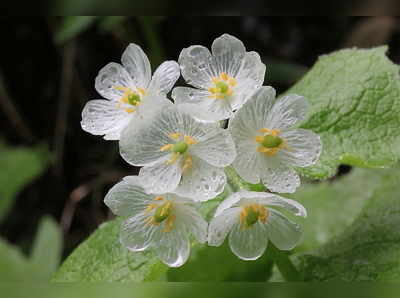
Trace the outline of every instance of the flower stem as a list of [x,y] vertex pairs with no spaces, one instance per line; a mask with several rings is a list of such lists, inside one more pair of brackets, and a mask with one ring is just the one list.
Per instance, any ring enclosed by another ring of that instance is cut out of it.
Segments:
[[304,281],[304,279],[301,273],[300,273],[292,262],[288,254],[278,249],[271,243],[269,243],[269,249],[272,256],[274,262],[285,280],[286,281],[294,282],[295,281]]
[[225,168],[225,172],[227,176],[227,183],[233,191],[234,192],[236,192],[242,189],[248,190],[251,191],[255,191],[262,192],[267,190],[263,184],[252,184],[245,181],[238,175],[233,167],[229,166]]

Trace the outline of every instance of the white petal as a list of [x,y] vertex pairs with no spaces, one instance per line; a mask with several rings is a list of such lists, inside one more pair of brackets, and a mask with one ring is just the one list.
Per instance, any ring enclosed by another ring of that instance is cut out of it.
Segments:
[[148,123],[151,123],[154,119],[155,116],[160,113],[160,111],[173,106],[173,103],[163,94],[149,94],[142,99],[141,103],[137,108],[137,116],[138,118],[143,120]]
[[177,216],[187,231],[187,234],[192,234],[196,238],[198,242],[203,243],[207,242],[207,232],[208,224],[200,214],[193,207],[186,205],[182,205],[177,208],[179,208]]
[[267,128],[265,125],[268,114],[272,108],[275,97],[275,90],[271,87],[264,87],[259,88],[235,115],[230,122],[229,127],[236,144],[242,140],[246,140],[255,143],[255,137],[258,133],[258,130],[262,128]]
[[104,199],[104,203],[111,209],[114,214],[121,216],[133,216],[145,210],[148,205],[154,196],[148,195],[144,190],[140,178],[136,176],[130,176],[124,178],[124,180],[113,186],[109,191]]
[[199,140],[197,144],[195,144],[190,148],[190,152],[195,155],[206,161],[210,164],[219,167],[225,167],[231,164],[234,160],[236,156],[236,152],[235,145],[230,134],[228,130],[223,129],[216,127],[215,129],[211,130]]
[[176,103],[180,109],[186,112],[198,120],[206,122],[213,122],[229,118],[233,115],[232,108],[229,101],[225,100],[218,100],[210,98],[210,94],[207,90],[202,90],[186,87],[177,87],[173,89],[172,96]]
[[143,212],[133,217],[128,219],[122,224],[120,234],[120,241],[122,245],[123,245],[132,251],[143,251],[151,245],[153,236],[155,232],[158,227],[146,224],[147,215]]
[[221,193],[224,189],[226,182],[226,176],[224,172],[223,168],[218,168],[210,165],[206,162],[194,156],[193,155],[192,160],[192,167],[188,169],[183,172],[181,181],[178,187],[174,192],[182,196],[191,198],[197,201],[206,201],[215,197]]
[[281,129],[290,128],[304,120],[306,118],[309,107],[308,101],[302,96],[294,94],[290,94],[288,95],[277,99],[272,109],[268,115],[268,119],[266,122],[269,126],[265,128],[276,129]]
[[236,76],[241,68],[246,52],[245,48],[242,42],[238,39],[228,34],[224,34],[216,39],[214,41],[212,45],[212,54],[214,59],[217,72],[219,74],[223,72],[227,73],[230,77],[236,77]]
[[135,44],[131,43],[126,49],[122,55],[121,61],[127,71],[131,77],[135,87],[142,88],[146,89],[150,83],[151,77],[151,68],[150,63],[146,55],[141,48],[141,47]]
[[220,204],[216,210],[215,215],[213,216],[218,216],[222,214],[226,209],[230,208],[239,202],[241,198],[239,192],[237,192],[230,195],[230,196],[220,203]]
[[249,228],[242,228],[241,224],[237,223],[234,225],[229,237],[229,242],[232,252],[236,255],[241,259],[246,260],[255,260],[261,256],[265,251],[267,244],[268,240],[266,230],[264,224],[258,222]]
[[104,139],[113,140],[119,140],[121,131],[125,128],[131,119],[135,115],[132,115],[117,107],[117,103],[106,100],[92,100],[87,103],[84,108],[82,112],[82,119],[81,123],[82,129],[94,135],[105,135]]
[[241,178],[250,183],[256,184],[260,182],[260,165],[258,156],[258,152],[253,144],[248,144],[248,145],[240,143],[237,148],[238,153],[236,158],[232,165]]
[[159,258],[166,264],[171,267],[178,267],[183,265],[187,260],[189,256],[190,252],[190,243],[184,227],[180,227],[178,228],[174,228],[168,232],[159,231],[157,236],[154,237],[158,238],[157,243],[154,243],[154,247]]
[[240,80],[234,88],[233,95],[229,98],[230,104],[233,110],[237,110],[241,108],[252,96],[260,87],[260,85],[255,81],[251,79],[247,78],[247,79]]
[[242,66],[236,78],[238,82],[239,82],[248,78],[253,80],[258,86],[262,86],[263,84],[265,75],[266,67],[264,63],[262,63],[261,59],[258,53],[253,51],[246,53],[244,59]]
[[95,88],[99,94],[108,99],[118,101],[123,95],[125,92],[115,87],[124,87],[131,88],[135,87],[134,83],[129,74],[120,64],[112,62],[108,64],[100,70],[98,75],[95,80]]
[[265,168],[262,175],[262,181],[267,188],[272,192],[285,193],[293,193],[300,184],[300,179],[296,171],[283,165],[275,168]]
[[306,167],[314,164],[318,161],[322,148],[322,144],[319,136],[311,131],[302,129],[295,129],[293,130],[283,131],[281,135],[283,139],[287,142],[288,148],[284,150],[280,150],[278,154],[279,158],[287,164],[302,167]]
[[212,83],[211,78],[220,75],[215,73],[213,69],[214,62],[211,54],[208,49],[202,46],[196,45],[195,46],[191,46],[182,50],[179,57],[178,61],[181,68],[181,72],[183,77],[187,83],[199,88],[206,89],[211,86]]
[[177,160],[174,164],[167,164],[167,162],[161,162],[152,166],[145,166],[140,169],[139,176],[143,180],[143,185],[148,192],[160,194],[164,193],[171,192],[177,187],[179,183],[181,178],[182,170],[181,160]]
[[302,237],[302,231],[301,226],[287,219],[284,215],[279,212],[275,210],[269,209],[270,213],[267,219],[266,225],[267,229],[267,235],[270,240],[278,249],[283,250],[290,250],[294,248],[298,244]]
[[180,75],[180,69],[178,63],[174,61],[166,61],[158,67],[153,75],[149,88],[149,92],[158,93],[162,93],[166,95],[172,88],[178,79]]
[[241,199],[251,199],[255,203],[261,204],[267,206],[280,207],[285,209],[293,213],[297,216],[307,217],[307,212],[303,205],[293,200],[284,198],[280,196],[271,193],[263,192],[256,192],[250,191],[242,190],[236,193],[240,196]]
[[212,219],[209,226],[208,239],[208,245],[213,246],[220,246],[224,241],[226,237],[231,230],[234,224],[239,221],[240,207],[232,208],[226,210],[222,213]]

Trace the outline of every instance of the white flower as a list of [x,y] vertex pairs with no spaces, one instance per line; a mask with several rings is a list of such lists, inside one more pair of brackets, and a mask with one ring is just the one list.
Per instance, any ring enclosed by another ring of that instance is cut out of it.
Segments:
[[275,100],[275,90],[270,87],[261,87],[235,115],[229,123],[229,129],[235,142],[238,156],[232,165],[241,177],[251,183],[259,183],[260,179],[269,190],[275,192],[294,192],[301,182],[298,175],[292,166],[305,167],[315,164],[319,157],[322,147],[319,136],[311,131],[303,129],[296,129],[292,127],[305,119],[309,105],[304,97],[292,94]]
[[228,34],[225,34],[214,40],[212,47],[212,55],[206,47],[198,45],[183,49],[179,57],[179,62],[182,74],[187,83],[188,83],[199,89],[184,87],[177,87],[173,89],[172,96],[181,109],[190,111],[196,119],[212,122],[229,118],[233,115],[233,111],[239,109],[254,91],[263,84],[265,72],[265,66],[261,61],[260,56],[255,52],[247,52],[242,42],[238,39]]
[[165,96],[170,91],[180,74],[179,65],[174,61],[167,61],[160,65],[151,78],[151,70],[149,60],[141,48],[135,44],[130,44],[123,53],[121,59],[122,65],[115,63],[110,63],[101,69],[95,81],[95,88],[106,100],[101,99],[89,101],[83,109],[81,123],[83,130],[95,135],[104,135],[104,139],[109,140],[119,140],[121,132],[131,120],[138,120],[149,117],[159,109],[172,104]]
[[142,251],[148,249],[154,249],[159,258],[167,265],[173,267],[177,267],[183,265],[188,259],[190,252],[190,241],[189,237],[191,233],[200,243],[204,243],[207,239],[207,223],[195,209],[192,200],[172,194],[155,195],[146,193],[142,185],[140,177],[135,176],[127,176],[124,180],[113,187],[108,193],[105,198],[105,204],[117,215],[129,218],[122,224],[120,235],[120,240],[122,244],[132,251]]
[[223,191],[226,181],[226,176],[222,168],[231,164],[236,155],[234,143],[228,131],[215,124],[199,122],[172,106],[158,114],[148,126],[137,128],[130,126],[123,132],[120,143],[120,151],[123,158],[129,163],[136,166],[144,166],[140,171],[139,176],[143,178],[146,188],[153,193],[175,192],[180,195],[199,200],[209,200]]
[[259,192],[241,191],[233,194],[221,203],[217,209],[214,217],[210,223],[208,235],[208,244],[212,246],[220,246],[229,233],[229,244],[233,253],[243,260],[254,260],[260,257],[264,252],[267,246],[269,240],[280,250],[290,250],[294,248],[301,239],[302,235],[301,227],[297,224],[291,221],[284,215],[275,209],[276,207],[285,209],[293,213],[298,216],[306,217],[306,211],[304,207],[295,201],[278,196],[270,193]]

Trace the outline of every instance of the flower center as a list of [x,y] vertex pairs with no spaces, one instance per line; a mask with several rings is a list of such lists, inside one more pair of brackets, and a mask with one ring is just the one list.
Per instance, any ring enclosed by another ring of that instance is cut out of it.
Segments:
[[173,213],[173,206],[172,202],[167,200],[163,197],[155,197],[154,200],[159,202],[160,201],[166,201],[162,204],[154,203],[150,203],[145,210],[145,214],[149,213],[155,209],[154,213],[146,219],[146,224],[153,225],[157,226],[164,222],[165,222],[165,227],[163,230],[164,232],[168,232],[172,230],[176,217]]
[[240,215],[240,222],[242,226],[242,228],[249,228],[259,221],[263,223],[265,223],[268,217],[269,213],[267,209],[263,206],[259,204],[250,204],[252,205],[243,206]]
[[170,143],[165,145],[160,148],[160,151],[168,151],[172,152],[172,156],[167,162],[168,166],[174,164],[179,158],[182,154],[184,156],[184,160],[182,166],[182,172],[192,167],[192,158],[187,152],[190,146],[198,142],[189,136],[184,136],[180,133],[173,133],[168,136],[177,142],[173,143],[175,144]]
[[134,90],[130,88],[122,86],[114,86],[115,90],[123,91],[123,95],[122,96],[119,100],[118,105],[117,103],[118,108],[124,109],[127,113],[132,113],[137,110],[134,107],[135,107],[141,104],[142,97],[146,94],[146,93],[145,89],[141,88],[136,88],[136,90]]
[[224,99],[224,98],[233,94],[233,88],[236,84],[236,80],[232,77],[223,72],[222,72],[219,77],[214,77],[212,78],[212,82],[214,85],[214,87],[211,87],[207,90],[212,94],[208,97],[212,98],[217,99]]
[[265,154],[268,156],[272,156],[276,155],[279,150],[287,148],[287,146],[285,140],[279,136],[280,132],[279,130],[262,128],[258,131],[264,134],[263,136],[257,136],[255,139],[256,142],[261,144],[260,145],[257,149],[257,151]]

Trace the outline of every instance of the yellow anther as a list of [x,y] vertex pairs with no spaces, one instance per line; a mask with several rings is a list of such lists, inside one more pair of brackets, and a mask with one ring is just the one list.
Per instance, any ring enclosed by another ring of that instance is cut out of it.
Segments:
[[145,210],[145,212],[144,210],[145,214],[147,214],[157,207],[157,205],[155,204],[149,204]]
[[234,87],[237,83],[236,79],[235,79],[231,77],[228,79],[228,84],[233,87],[233,85]]
[[121,86],[113,86],[113,88],[119,91],[130,91],[131,89],[127,87]]
[[193,161],[192,156],[187,156],[184,161],[182,168],[182,172],[184,172],[192,167],[193,163]]
[[164,200],[164,198],[160,196],[158,196],[153,199],[156,201],[160,201]]
[[173,139],[178,140],[181,136],[181,134],[179,133],[173,133],[169,134],[169,137]]
[[240,221],[242,228],[249,228],[253,226],[257,221],[260,221],[265,224],[269,215],[269,211],[263,206],[259,204],[252,204],[242,207],[242,209],[240,215]]
[[230,77],[224,72],[223,71],[220,75],[220,78],[225,81],[227,81]]
[[167,165],[171,165],[175,163],[178,159],[180,155],[178,152],[174,152],[173,154],[172,152],[172,156],[166,163]]
[[174,215],[170,215],[166,220],[165,226],[163,230],[163,232],[170,232],[173,228],[174,223],[176,219],[176,216]]
[[255,139],[256,142],[259,143],[263,142],[264,138],[263,136],[256,136]]
[[135,112],[135,109],[131,108],[127,108],[124,110],[128,113],[132,113]]
[[163,152],[163,151],[167,151],[172,149],[173,145],[174,144],[168,144],[163,146],[159,149],[159,150]]
[[184,142],[189,145],[192,145],[197,143],[197,141],[190,136],[184,136]]
[[146,94],[146,93],[145,89],[141,88],[137,88],[138,93],[142,95],[142,96]]

